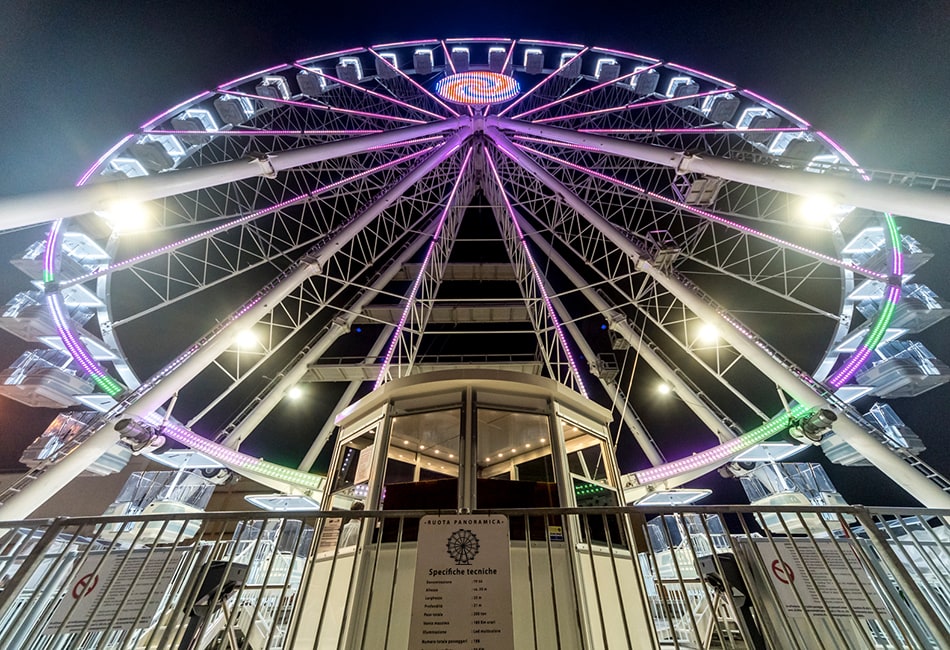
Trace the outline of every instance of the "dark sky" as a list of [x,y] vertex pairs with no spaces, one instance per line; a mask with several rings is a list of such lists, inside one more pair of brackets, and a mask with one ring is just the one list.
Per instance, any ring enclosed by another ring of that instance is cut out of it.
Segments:
[[[688,65],[750,88],[794,111],[834,138],[863,164],[872,168],[911,170],[950,177],[950,73],[945,60],[950,48],[950,2],[764,2],[489,2],[213,2],[6,0],[0,4],[0,88],[4,89],[0,110],[0,196],[68,186],[110,145],[160,111],[221,82],[275,64],[345,47],[416,38],[462,36],[532,37],[619,48]],[[893,405],[935,450],[924,457],[950,470],[950,453],[942,449],[949,389],[944,387],[915,401],[899,400]],[[939,257],[950,248],[950,229],[901,220],[902,228],[938,252],[938,259],[923,268],[918,276],[943,296],[950,297],[950,266]],[[51,415],[41,419],[0,397],[0,459],[19,454],[14,441],[39,434]],[[36,233],[14,233],[0,238],[0,257],[8,259],[40,236]],[[950,360],[950,338],[946,324],[920,337],[941,357]],[[0,272],[0,302],[25,288],[25,277],[12,269]],[[17,340],[0,333],[0,362],[4,367],[22,351]]]

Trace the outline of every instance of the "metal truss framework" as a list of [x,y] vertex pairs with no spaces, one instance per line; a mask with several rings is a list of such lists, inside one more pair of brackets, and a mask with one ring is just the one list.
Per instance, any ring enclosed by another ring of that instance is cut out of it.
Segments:
[[[674,485],[728,461],[747,442],[749,427],[783,429],[772,420],[780,405],[773,383],[811,409],[824,404],[848,412],[831,395],[844,381],[840,366],[853,363],[830,352],[849,332],[852,305],[843,296],[862,279],[877,280],[887,302],[900,275],[897,261],[886,271],[861,267],[840,252],[847,222],[804,227],[796,220],[798,176],[846,182],[869,176],[826,136],[784,108],[716,77],[648,57],[577,45],[504,39],[389,44],[312,57],[234,80],[159,115],[107,153],[83,178],[103,180],[68,193],[0,204],[5,225],[78,215],[67,227],[99,234],[109,261],[70,276],[59,276],[61,225],[54,227],[47,248],[47,286],[55,306],[63,289],[88,288],[99,297],[97,335],[115,357],[109,369],[66,345],[91,377],[118,376],[126,386],[99,381],[116,402],[62,457],[81,443],[89,456],[115,442],[117,419],[169,420],[162,407],[180,391],[170,435],[233,469],[284,490],[313,492],[320,484],[308,474],[251,461],[239,448],[292,386],[333,350],[378,366],[376,386],[450,356],[475,364],[491,353],[534,357],[557,380],[583,393],[585,378],[574,357],[578,350],[592,369],[605,346],[589,333],[591,322],[602,322],[642,366],[623,367],[613,381],[598,377],[652,468],[634,475],[641,484]],[[670,385],[722,453],[700,466],[664,462],[664,440],[637,413],[644,367]],[[509,105],[473,107],[451,105],[431,91],[434,81],[457,70],[448,46],[469,47],[473,69],[487,69],[486,48],[503,47],[507,54],[498,72],[513,74],[523,83],[523,94]],[[452,263],[513,266],[515,293],[479,276],[478,297],[446,289]],[[145,200],[150,229],[134,234],[101,225],[89,212],[107,212],[124,196]],[[387,310],[402,317],[370,324],[378,343],[362,350],[338,349],[361,314]],[[156,320],[183,324],[164,349],[141,361],[138,340]],[[529,324],[488,322],[489,306],[523,301]],[[932,506],[943,498],[900,467],[896,480]],[[65,482],[71,472],[56,457],[40,470],[45,491]],[[824,344],[819,352],[784,344],[778,331],[800,331]],[[490,349],[511,333],[533,333],[536,348]],[[0,496],[8,512],[25,512],[43,497]],[[528,47],[544,51],[545,67],[531,73],[519,60]],[[484,316],[431,327],[436,310]],[[324,426],[299,466],[309,468],[330,432]],[[906,205],[926,213],[940,197],[923,200],[917,187]],[[849,436],[887,467],[896,467],[851,428]],[[819,368],[837,373],[823,386],[802,368]],[[713,320],[723,328],[710,339],[700,333]],[[252,328],[255,341],[239,346],[238,334]],[[76,337],[75,327],[63,322],[64,338]],[[411,263],[415,278],[398,275]]]

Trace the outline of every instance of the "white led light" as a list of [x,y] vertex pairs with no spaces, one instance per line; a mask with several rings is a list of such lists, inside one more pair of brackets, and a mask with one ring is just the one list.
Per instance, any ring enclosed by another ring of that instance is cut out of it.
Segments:
[[344,67],[354,67],[356,74],[356,79],[361,80],[363,76],[363,72],[360,59],[355,57],[342,57],[339,62],[339,66]]
[[617,63],[616,59],[610,58],[602,58],[597,60],[595,71],[595,77],[599,80],[602,74],[604,66],[609,65],[616,65]]
[[379,57],[385,61],[394,68],[398,70],[397,59],[396,54],[392,53],[380,53]]
[[690,77],[682,76],[679,77],[674,77],[670,82],[666,94],[669,97],[674,97],[677,88],[684,85],[688,85],[694,82]]

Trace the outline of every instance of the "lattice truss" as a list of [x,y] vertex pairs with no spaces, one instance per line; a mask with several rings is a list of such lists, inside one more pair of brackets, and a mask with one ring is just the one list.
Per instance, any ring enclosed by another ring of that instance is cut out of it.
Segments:
[[[774,302],[772,309],[784,310],[790,322],[796,318],[814,329],[816,316],[837,324],[837,315],[814,303],[822,294],[821,283],[833,290],[840,281],[840,269],[797,251],[715,223],[662,200],[591,175],[586,169],[609,170],[622,179],[633,178],[635,182],[661,189],[662,181],[649,178],[641,164],[627,169],[622,159],[590,160],[591,153],[569,150],[565,158],[523,147],[564,188],[607,219],[650,259],[661,261],[701,291],[704,284],[718,296],[740,295],[751,290]],[[506,188],[518,209],[537,220],[537,228],[553,247],[565,247],[576,265],[589,271],[590,282],[611,296],[618,308],[639,313],[649,324],[648,335],[673,344],[678,351],[674,367],[692,367],[719,381],[720,386],[748,408],[753,416],[762,418],[765,412],[750,399],[739,381],[731,380],[748,374],[751,366],[732,348],[721,341],[707,343],[699,335],[703,323],[662,284],[637,272],[635,260],[612,244],[600,230],[539,179],[510,158],[497,152],[494,159],[506,178]],[[756,315],[740,313],[748,295],[734,305],[720,305],[726,311],[735,306],[739,319]],[[723,290],[723,278],[740,292]]]

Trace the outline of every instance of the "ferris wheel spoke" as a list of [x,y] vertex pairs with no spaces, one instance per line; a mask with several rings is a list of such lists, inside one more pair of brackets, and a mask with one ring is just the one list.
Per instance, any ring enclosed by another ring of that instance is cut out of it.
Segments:
[[[439,41],[443,52],[444,59],[449,68],[452,72],[453,76],[457,71],[446,41],[444,39]],[[465,108],[469,116],[474,116],[474,111],[471,105],[466,105]]]
[[563,103],[584,97],[604,88],[626,81],[638,74],[648,72],[660,66],[660,62],[646,67],[641,70],[636,70],[613,79],[599,83],[591,87],[571,94],[533,108],[527,111],[511,116],[512,120],[519,120],[534,114],[554,107]]
[[568,59],[564,60],[558,67],[538,83],[531,87],[528,91],[523,93],[513,102],[500,111],[497,115],[503,116],[509,111],[519,105],[534,93],[545,86],[548,82],[570,66],[590,49],[585,47]]
[[[325,305],[330,295],[346,289],[348,279],[364,274],[383,256],[387,254],[389,245],[415,230],[431,211],[439,206],[458,171],[455,164],[446,165],[461,144],[462,136],[456,136],[447,148],[427,160],[351,220],[331,238],[315,248],[281,273],[250,299],[165,367],[136,389],[136,409],[150,412],[166,401],[170,390],[175,393],[231,348],[235,332],[272,318],[285,319],[280,330],[285,331],[300,318],[306,318],[307,309],[301,309],[302,303]],[[231,374],[237,376],[241,373],[236,368]],[[278,308],[286,299],[289,304]]]
[[382,133],[384,129],[287,129],[281,130],[244,127],[226,130],[186,130],[164,129],[151,129],[148,133],[158,135],[205,137],[245,138],[265,136],[286,136],[306,138],[329,137],[339,136],[352,137]]
[[487,148],[483,146],[483,152],[489,167],[494,184],[485,189],[501,199],[492,201],[496,222],[505,244],[510,262],[517,271],[519,288],[529,311],[539,345],[544,352],[544,358],[552,377],[576,390],[586,397],[587,391],[572,354],[564,330],[564,325],[555,306],[561,302],[553,297],[526,242],[524,233],[506,193],[501,179]]
[[373,48],[369,48],[369,52],[371,53],[380,61],[391,70],[399,74],[402,78],[410,83],[414,87],[435,103],[445,109],[448,113],[454,117],[459,117],[459,113],[408,75],[403,71],[393,65],[383,57]]
[[[318,224],[317,217],[324,220],[322,229],[300,228],[300,215],[284,215],[289,206],[286,201],[251,214],[238,227],[237,235],[220,226],[215,236],[229,235],[229,239],[201,238],[188,244],[198,248],[197,255],[188,254],[187,249],[179,251],[158,250],[157,261],[163,262],[156,268],[143,267],[144,260],[139,259],[125,268],[155,295],[159,303],[116,320],[114,326],[124,325],[261,267],[277,263],[310,246],[346,224],[355,210],[370,209],[368,194],[382,192],[395,185],[403,186],[407,180],[418,175],[418,169],[439,153],[429,148],[391,162],[404,164],[422,158],[421,162],[407,169],[389,163],[375,170],[368,170],[346,181],[360,181],[364,205],[355,204],[345,194],[338,208],[320,198],[325,192],[331,199],[339,194],[323,190],[339,189],[345,184],[340,181],[318,189],[315,195],[306,194],[298,202],[314,217],[311,221]],[[265,231],[255,224],[264,213],[280,218]],[[385,171],[385,175],[379,177],[369,171]],[[336,224],[327,217],[337,215]],[[286,226],[276,227],[283,222]]]
[[384,356],[373,389],[394,377],[392,367],[396,368],[395,377],[405,376],[411,373],[421,342],[422,334],[434,304],[434,297],[441,280],[465,210],[475,191],[474,179],[466,175],[474,149],[469,145],[451,190],[445,200],[445,206],[436,223],[432,239],[421,264],[420,270],[405,297],[405,305]]
[[651,100],[639,100],[619,106],[603,108],[597,108],[565,115],[540,118],[530,121],[535,124],[546,124],[571,120],[584,119],[614,113],[672,104],[676,102],[689,101],[727,93],[734,91],[734,87],[718,89],[677,97],[667,97]]
[[858,273],[872,279],[885,280],[888,274],[861,267],[848,260],[833,257],[727,219],[721,216],[635,185],[585,166],[580,165],[515,142],[515,146],[524,151],[562,166],[582,173],[585,177],[596,178],[621,187],[650,200],[659,202],[734,230],[739,231],[746,235],[796,252],[824,263]]
[[[228,378],[228,383],[220,388],[219,394],[188,422],[192,424],[205,416],[246,378],[256,372],[306,326],[322,315],[324,310],[344,299],[369,271],[390,254],[389,245],[408,237],[416,239],[414,235],[446,201],[454,178],[460,174],[454,162],[446,170],[428,174],[428,178],[416,180],[422,185],[411,192],[404,182],[399,193],[381,196],[360,215],[360,229],[349,226],[335,238],[336,242],[308,255],[319,260],[320,273],[307,278],[301,285],[300,290],[288,295],[282,302],[255,323],[254,328],[265,333],[250,352],[237,349],[215,359],[215,365]],[[356,301],[357,306],[368,300],[365,293]],[[379,281],[377,276],[369,282]]]
[[351,83],[328,74],[319,69],[309,67],[299,64],[295,64],[295,67],[319,76],[338,85],[347,87],[384,101],[390,102],[401,108],[414,112],[420,113],[429,117],[441,120],[447,119],[445,116],[434,113],[423,108],[414,106],[404,101],[375,91],[358,84]]
[[352,115],[377,120],[407,124],[421,125],[428,124],[426,120],[384,114],[335,106],[328,103],[314,103],[295,100],[265,97],[249,93],[227,90],[219,90],[222,94],[251,99],[262,102],[268,102],[282,105],[308,109],[314,111],[322,111],[344,115]]
[[[592,209],[541,168],[513,154],[516,149],[512,144],[509,150],[504,149],[505,141],[493,138],[500,149],[529,173],[520,188],[537,194],[540,184],[553,188],[558,199],[534,216],[543,219],[543,225],[565,245],[571,247],[592,269],[609,274],[618,269],[627,278],[632,265],[644,271],[653,270],[648,266],[642,267],[624,251],[636,248],[628,242],[619,247],[610,245],[609,239],[618,241],[607,226],[595,227],[594,222],[602,219]],[[682,298],[693,294],[695,286],[676,277],[664,275],[658,271],[650,273],[651,279],[638,288],[630,287],[624,298],[639,309],[643,309],[642,300],[652,299],[653,313],[643,312],[662,327],[667,316],[680,323],[687,318],[701,319],[688,313],[691,309]],[[730,365],[739,350],[730,352],[725,348],[716,354],[719,368]],[[746,404],[750,400],[734,388],[732,393]],[[782,363],[794,366],[776,352],[771,350]],[[659,293],[651,288],[660,284],[664,293]],[[685,350],[689,350],[688,343],[680,341]],[[676,300],[660,300],[664,296],[670,296]],[[739,323],[733,317],[728,323]],[[709,298],[700,293],[703,301]],[[663,282],[653,275],[663,277]],[[728,352],[728,357],[721,356]],[[726,382],[727,388],[732,385]]]
[[291,197],[277,204],[255,210],[246,215],[237,217],[223,217],[228,221],[217,226],[168,244],[136,255],[125,260],[104,266],[86,274],[60,283],[63,288],[81,284],[98,277],[131,267],[161,255],[165,255],[195,243],[210,239],[217,235],[239,227],[249,222],[301,203],[313,200],[324,194],[343,186],[392,167],[411,161],[432,151],[432,146],[362,171],[334,182],[319,186],[306,193]]
[[[627,256],[615,254],[598,259],[594,252],[606,249],[596,241],[600,238],[597,232],[587,227],[572,209],[557,199],[553,207],[548,197],[545,202],[544,219],[534,212],[535,218],[540,220],[544,229],[566,246],[601,279],[597,283],[581,278],[575,266],[568,262],[542,238],[538,230],[524,226],[529,236],[592,303],[597,311],[636,349],[656,372],[684,394],[695,394],[698,398],[689,406],[720,438],[736,436],[741,430],[735,422],[713,403],[691,382],[686,381],[683,373],[642,330],[637,332],[631,322],[618,311],[623,305],[636,309],[664,336],[692,358],[694,363],[729,391],[756,416],[767,419],[766,413],[726,378],[726,372],[739,357],[734,351],[720,345],[710,362],[697,349],[695,341],[684,340],[674,333],[686,323],[696,324],[695,316],[682,311],[673,319],[670,307],[652,312],[641,303],[649,298],[654,283],[647,280],[634,286],[632,279],[643,276],[634,272]],[[606,302],[604,290],[608,288],[622,299],[612,303]],[[537,191],[536,180],[529,179],[527,185],[536,185],[531,191]],[[524,193],[519,193],[518,200],[524,204]]]

